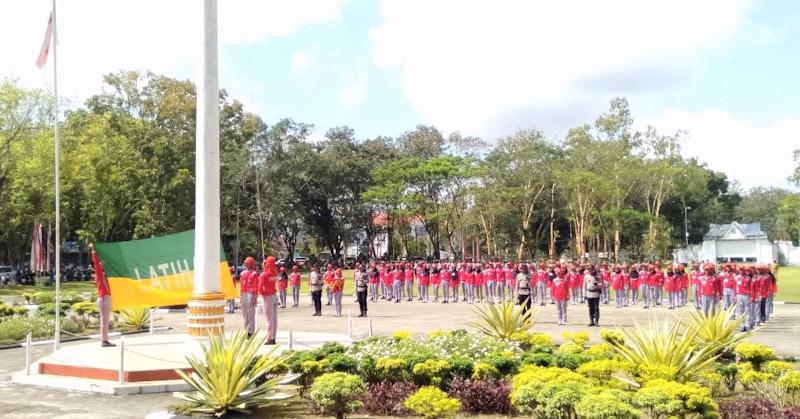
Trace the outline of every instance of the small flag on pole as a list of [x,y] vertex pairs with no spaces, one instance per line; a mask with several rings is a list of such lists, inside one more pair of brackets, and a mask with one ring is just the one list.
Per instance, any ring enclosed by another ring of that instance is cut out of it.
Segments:
[[37,68],[43,68],[46,64],[50,48],[51,42],[53,38],[53,13],[51,12],[48,22],[47,28],[44,40],[38,57],[36,61]]
[[41,232],[41,224],[35,222],[32,236],[32,240],[30,264],[30,268],[32,272],[40,272],[44,271],[44,263]]

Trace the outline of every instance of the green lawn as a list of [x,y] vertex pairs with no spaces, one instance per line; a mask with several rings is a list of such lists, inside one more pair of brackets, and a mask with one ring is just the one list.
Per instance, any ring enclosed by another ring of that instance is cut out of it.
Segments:
[[[36,286],[25,286],[16,285],[0,288],[0,296],[20,296],[26,292],[49,291],[54,291],[56,287]],[[95,291],[95,285],[94,281],[71,281],[69,282],[65,282],[61,284],[61,288],[62,292],[79,293]]]
[[800,303],[800,267],[780,267],[777,277],[778,285],[778,292],[775,300],[780,301]]

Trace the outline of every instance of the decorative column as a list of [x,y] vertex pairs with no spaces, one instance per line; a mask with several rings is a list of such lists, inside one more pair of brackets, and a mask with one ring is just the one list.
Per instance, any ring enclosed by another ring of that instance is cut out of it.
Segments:
[[199,56],[198,75],[196,84],[197,94],[196,125],[196,168],[194,270],[193,294],[188,307],[188,326],[189,334],[195,337],[202,337],[223,332],[224,318],[224,296],[220,290],[220,178],[219,131],[217,4],[217,0],[202,0],[202,46]]

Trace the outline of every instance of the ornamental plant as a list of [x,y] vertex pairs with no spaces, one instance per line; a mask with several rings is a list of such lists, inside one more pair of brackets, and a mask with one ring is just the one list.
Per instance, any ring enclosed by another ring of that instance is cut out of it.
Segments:
[[738,379],[738,368],[737,364],[733,363],[729,363],[725,364],[718,364],[716,370],[722,377],[723,383],[729,392],[733,392],[735,390]]
[[450,397],[443,391],[435,387],[426,386],[421,388],[416,392],[407,398],[404,404],[404,406],[419,416],[430,419],[441,418],[450,418],[455,416],[461,409],[461,402],[454,398]]
[[362,379],[358,376],[341,372],[334,372],[325,374],[317,378],[310,389],[309,396],[313,402],[323,414],[334,416],[338,419],[343,419],[347,413],[354,412],[358,410],[363,404],[361,398],[366,390],[366,385]]
[[534,412],[541,417],[560,419],[571,419],[576,417],[576,405],[591,391],[591,386],[585,383],[576,381],[569,381],[561,383],[552,382],[547,384],[540,390],[536,396],[537,405]]
[[495,366],[483,362],[479,362],[474,365],[473,373],[471,378],[474,380],[482,380],[499,378],[501,375]]
[[403,359],[395,358],[381,358],[376,360],[376,369],[382,380],[397,381],[404,380],[407,376],[407,364]]
[[707,315],[701,311],[689,310],[689,318],[683,321],[687,331],[693,335],[696,343],[702,346],[706,346],[710,345],[725,350],[734,346],[750,335],[748,333],[739,333],[743,317],[733,319],[736,306],[732,306],[727,310],[716,310]]
[[777,383],[786,395],[785,397],[789,404],[796,406],[800,405],[800,371],[792,371],[785,374],[778,379]]
[[461,402],[463,411],[472,414],[496,414],[507,415],[511,413],[511,406],[509,397],[510,391],[510,386],[506,380],[474,380],[459,378],[455,378],[451,383],[449,389],[449,395],[457,399]]
[[522,367],[521,372],[515,376],[512,381],[512,391],[510,395],[511,404],[519,413],[526,414],[531,414],[536,412],[543,399],[540,395],[549,384],[562,384],[571,382],[575,382],[586,385],[588,388],[589,381],[581,375],[567,369],[561,368],[545,368],[528,365]]
[[548,367],[553,365],[553,356],[549,353],[526,352],[523,356],[521,361],[522,365],[533,365],[543,367]]
[[414,383],[403,381],[393,382],[389,381],[381,382],[369,384],[366,392],[362,398],[363,405],[363,409],[370,414],[385,416],[408,416],[411,412],[404,405],[405,400],[419,388]]
[[428,359],[424,362],[415,364],[412,369],[413,378],[415,383],[422,386],[431,385],[439,387],[443,382],[443,378],[449,375],[450,367],[450,363],[445,360]]
[[476,318],[475,320],[467,322],[467,324],[487,336],[503,340],[509,340],[516,334],[527,332],[535,325],[535,313],[532,309],[524,312],[513,302],[507,302],[500,304],[484,304],[478,305],[474,308],[473,312]]
[[[721,342],[711,343],[698,347],[696,343],[697,329],[683,331],[682,322],[661,322],[657,319],[653,319],[648,327],[644,328],[637,324],[633,329],[626,329],[621,332],[625,335],[624,345],[617,343],[611,344],[613,348],[622,359],[642,371],[659,371],[668,372],[672,375],[666,378],[680,382],[686,382],[694,379],[703,371],[710,369],[713,365],[723,347]],[[639,377],[641,382],[647,381]]]
[[588,332],[563,332],[562,336],[565,340],[570,342],[582,348],[587,344],[589,340],[589,336]]
[[777,379],[790,372],[794,370],[794,366],[790,363],[784,361],[774,360],[766,362],[763,366],[762,370]]
[[656,419],[675,417],[683,418],[685,417],[718,418],[716,402],[711,397],[710,391],[696,383],[681,383],[659,379],[648,382],[636,392],[633,398],[633,404],[646,411],[651,418]]
[[760,371],[762,363],[777,359],[775,351],[771,348],[765,345],[746,342],[742,342],[734,347],[734,351],[739,360],[743,362],[750,362],[755,370]]
[[149,324],[151,313],[150,308],[146,307],[139,307],[135,308],[129,308],[121,310],[117,313],[117,318],[120,326],[136,330],[143,329]]
[[613,373],[622,369],[620,362],[613,360],[595,360],[582,364],[577,368],[576,372],[590,379],[596,385],[604,385],[613,384],[611,382]]
[[624,334],[617,330],[601,329],[600,334],[601,339],[607,343],[611,345],[624,345]]
[[614,393],[608,392],[603,392],[595,395],[588,395],[582,398],[575,406],[575,413],[582,419],[637,419],[641,416],[641,412],[629,404],[619,399]]
[[194,414],[222,416],[231,411],[250,413],[252,408],[269,406],[273,402],[289,398],[293,396],[283,391],[289,388],[279,386],[279,380],[291,381],[297,376],[281,377],[276,375],[263,381],[263,377],[282,365],[288,356],[275,354],[277,347],[273,347],[265,355],[257,355],[257,351],[264,345],[265,338],[248,338],[244,331],[237,331],[228,338],[223,335],[211,336],[207,345],[202,346],[203,353],[201,357],[192,357],[186,358],[194,371],[187,373],[181,370],[176,370],[183,380],[193,388],[194,392],[176,393],[175,397],[187,402],[184,411]]
[[539,351],[545,351],[545,347],[552,351],[553,343],[552,337],[549,334],[522,332],[511,334],[511,340],[518,342],[520,348],[526,351],[530,350],[535,347]]
[[609,344],[604,342],[593,345],[584,352],[591,357],[595,359],[609,359],[614,357],[615,353],[613,347]]

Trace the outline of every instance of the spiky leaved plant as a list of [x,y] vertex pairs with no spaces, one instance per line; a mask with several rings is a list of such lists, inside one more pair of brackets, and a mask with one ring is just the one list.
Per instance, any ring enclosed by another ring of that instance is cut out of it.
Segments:
[[128,308],[120,310],[117,314],[117,318],[121,326],[128,327],[136,330],[145,328],[146,325],[150,322],[151,310],[147,307],[137,307],[135,308]]
[[258,335],[248,338],[244,331],[237,331],[228,338],[222,335],[210,337],[207,345],[203,345],[203,357],[186,357],[193,370],[190,374],[176,369],[176,372],[196,391],[176,394],[177,398],[188,402],[188,411],[195,414],[222,416],[230,411],[249,413],[252,408],[265,407],[276,401],[284,400],[294,395],[282,392],[290,388],[281,386],[280,383],[291,381],[294,377],[279,376],[275,375],[262,382],[263,376],[281,368],[288,356],[275,354],[277,346],[262,355],[257,354],[258,349],[263,347],[265,338]]
[[624,335],[624,343],[618,342],[610,343],[615,352],[631,365],[635,366],[644,382],[649,378],[660,378],[682,382],[694,379],[702,372],[713,366],[723,347],[720,342],[710,342],[700,346],[696,342],[698,331],[694,329],[685,330],[682,322],[661,322],[657,319],[653,319],[645,329],[636,323],[634,328],[620,330]]
[[533,310],[529,310],[523,314],[522,308],[517,308],[513,302],[507,302],[499,304],[484,304],[476,306],[473,311],[476,317],[474,321],[468,321],[466,324],[476,329],[487,336],[494,337],[500,339],[511,339],[512,334],[526,332],[532,328],[535,324],[535,314]]
[[741,325],[743,318],[733,319],[733,315],[735,310],[735,305],[726,310],[715,310],[712,314],[706,315],[701,311],[690,310],[688,319],[683,320],[684,325],[688,333],[693,333],[696,345],[701,346],[709,345],[718,346],[721,351],[731,348],[746,338],[750,333],[740,333]]

